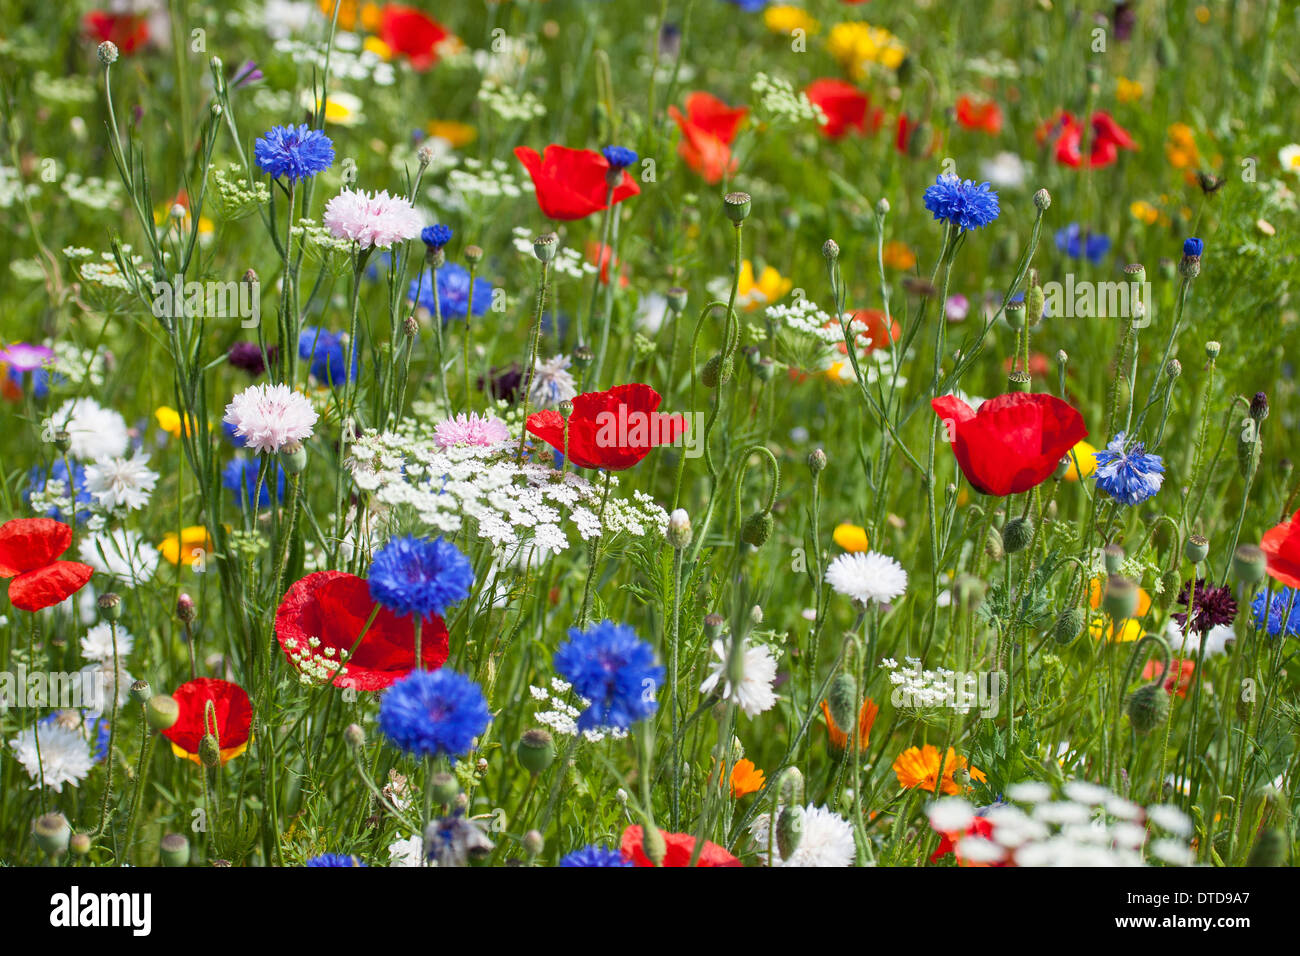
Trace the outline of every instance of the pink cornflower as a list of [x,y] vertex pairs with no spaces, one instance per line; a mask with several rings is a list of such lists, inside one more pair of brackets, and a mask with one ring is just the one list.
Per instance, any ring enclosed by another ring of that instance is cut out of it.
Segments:
[[46,346],[24,343],[14,343],[0,350],[0,362],[9,365],[14,371],[22,373],[34,371],[52,362],[54,358],[54,351]]
[[489,415],[480,416],[474,412],[468,415],[461,414],[443,421],[435,429],[435,441],[443,448],[466,445],[486,447],[509,440],[509,431],[504,422]]
[[419,235],[424,222],[410,202],[401,196],[391,196],[385,191],[372,194],[362,191],[345,189],[327,203],[322,222],[336,238],[354,240],[362,250],[373,247],[386,248],[396,242],[411,239]]
[[244,440],[246,447],[255,452],[278,452],[291,442],[300,442],[310,437],[318,415],[304,396],[282,384],[252,386],[237,394],[227,406],[224,421],[235,426],[235,434]]

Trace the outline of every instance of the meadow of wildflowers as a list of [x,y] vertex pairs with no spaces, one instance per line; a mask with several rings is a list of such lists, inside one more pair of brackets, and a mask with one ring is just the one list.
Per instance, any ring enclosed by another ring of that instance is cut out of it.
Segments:
[[1300,777],[1300,498],[1295,280],[1300,209],[1300,13],[1278,0],[1228,2],[571,0],[399,4],[337,0],[121,0],[20,6],[0,27],[0,408],[0,578],[0,865],[77,867],[766,866],[1290,866],[1300,845],[1293,800]]

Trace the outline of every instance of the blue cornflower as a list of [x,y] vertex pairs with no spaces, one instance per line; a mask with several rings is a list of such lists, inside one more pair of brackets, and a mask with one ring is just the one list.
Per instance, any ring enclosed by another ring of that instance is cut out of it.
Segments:
[[1057,248],[1072,258],[1085,258],[1093,264],[1099,264],[1109,253],[1111,246],[1111,239],[1107,236],[1084,231],[1078,223],[1072,223],[1057,232],[1055,238]]
[[625,858],[619,850],[609,849],[592,844],[570,853],[565,856],[560,860],[558,865],[562,867],[634,867],[633,862]]
[[473,569],[468,559],[450,542],[440,537],[435,539],[419,539],[409,535],[390,539],[373,557],[369,578],[369,589],[371,598],[402,617],[417,612],[423,617],[433,614],[441,615],[451,606],[463,600],[469,595],[474,579]]
[[425,227],[420,233],[421,239],[429,249],[441,249],[449,243],[453,235],[453,231],[449,226],[442,224],[436,224]]
[[948,222],[964,230],[971,230],[986,226],[997,219],[1000,211],[998,194],[990,190],[989,182],[977,185],[973,180],[963,180],[953,174],[940,174],[934,184],[924,192],[924,205],[933,213],[934,219]]
[[234,423],[223,420],[221,425],[223,433],[227,439],[237,448],[247,447],[246,439],[236,434],[238,426]]
[[1183,248],[1183,255],[1189,257],[1199,257],[1203,254],[1204,244],[1200,238],[1194,237],[1189,237],[1184,241]]
[[[469,299],[470,273],[466,268],[456,263],[448,263],[436,270],[437,299],[444,322],[451,318],[465,318],[470,304]],[[429,268],[425,270],[411,282],[408,298],[431,314],[435,312],[435,294]],[[473,315],[482,316],[491,305],[493,292],[491,284],[480,277],[476,277],[474,283]]]
[[312,376],[322,383],[333,386],[341,385],[356,379],[358,374],[358,357],[355,347],[351,349],[351,369],[346,366],[344,334],[305,325],[300,332],[298,349],[300,358],[311,361],[310,369]]
[[[1273,594],[1267,617],[1267,633],[1271,636],[1275,637],[1284,632],[1288,635],[1295,636],[1300,635],[1300,592],[1284,586],[1281,591]],[[1265,604],[1266,592],[1262,591],[1255,596],[1252,606],[1255,625],[1258,628],[1265,625]]]
[[[237,506],[241,509],[248,508],[257,495],[257,508],[264,508],[270,505],[269,479],[263,481],[259,490],[258,485],[260,462],[256,460],[235,458],[223,469],[222,484],[233,493]],[[282,501],[285,485],[285,473],[282,467],[277,464],[276,501]]]
[[[29,488],[23,492],[23,500],[29,504],[32,494],[44,492],[51,482],[59,483],[63,490],[58,496],[66,500],[72,493],[68,486],[68,469],[64,459],[56,459],[48,471],[36,466],[29,471]],[[95,501],[85,485],[86,479],[84,465],[74,462],[72,466],[72,485],[75,490],[76,523],[84,523],[90,516],[89,506]],[[56,505],[51,507],[45,512],[45,516],[66,523],[70,518]]]
[[622,170],[637,163],[638,155],[635,151],[625,147],[617,146],[607,146],[601,152],[613,170]]
[[334,853],[324,853],[310,859],[306,862],[305,867],[365,867],[366,865],[355,857]]
[[312,129],[304,123],[297,126],[275,126],[255,141],[255,161],[258,166],[274,178],[286,178],[291,183],[311,177],[331,166],[335,156],[333,144],[329,137],[321,131]]
[[1098,487],[1122,504],[1135,505],[1155,495],[1159,490],[1164,479],[1164,466],[1161,456],[1146,453],[1144,443],[1139,442],[1126,449],[1126,435],[1121,432],[1102,450],[1095,453],[1097,467],[1094,475]]
[[570,628],[568,641],[555,652],[553,661],[556,671],[571,683],[576,692],[592,703],[579,717],[577,724],[580,730],[608,727],[624,729],[653,713],[656,708],[655,691],[663,676],[663,668],[654,664],[654,654],[651,645],[638,639],[633,629],[605,620],[582,630]]
[[483,733],[492,718],[479,684],[454,671],[441,669],[433,671],[414,671],[393,684],[380,700],[379,728],[398,748],[411,755],[462,757],[472,749],[474,739]]
[[770,0],[729,0],[729,2],[738,7],[745,12],[757,12],[763,10],[768,4]]

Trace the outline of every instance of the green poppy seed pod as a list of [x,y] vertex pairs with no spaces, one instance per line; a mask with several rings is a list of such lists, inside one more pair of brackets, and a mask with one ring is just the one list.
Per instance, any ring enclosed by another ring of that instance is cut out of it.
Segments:
[[37,845],[43,852],[52,857],[59,856],[67,850],[72,833],[67,819],[60,813],[46,813],[36,819],[33,825],[33,836]]
[[1217,359],[1221,351],[1221,342],[1211,340],[1206,342],[1205,347],[1205,351],[1207,358],[1212,360]]
[[1206,559],[1209,549],[1209,541],[1204,535],[1194,534],[1187,539],[1184,548],[1184,557],[1193,564],[1198,564]]
[[218,738],[211,734],[206,734],[200,739],[199,750],[200,762],[207,768],[212,769],[220,766],[220,748]]
[[721,635],[725,624],[725,620],[721,615],[714,613],[705,616],[703,623],[703,629],[706,636],[710,641],[717,640]]
[[1127,709],[1132,727],[1140,734],[1145,734],[1164,723],[1168,716],[1169,706],[1169,696],[1162,685],[1159,682],[1145,685],[1133,693],[1129,699]]
[[782,808],[778,817],[776,829],[776,845],[782,859],[787,861],[798,848],[803,834],[805,823],[805,809],[801,806],[788,806]]
[[108,621],[115,621],[120,619],[122,611],[122,601],[118,594],[111,592],[106,592],[98,596],[96,603],[100,617]]
[[831,716],[837,727],[847,732],[856,727],[857,705],[857,684],[852,674],[841,671],[833,680],[828,692],[827,703]]
[[1086,613],[1081,607],[1071,607],[1063,611],[1053,625],[1052,636],[1056,643],[1063,646],[1071,643],[1083,632],[1086,622]]
[[1252,848],[1246,864],[1249,867],[1280,867],[1286,865],[1287,847],[1287,840],[1282,830],[1270,827],[1260,831]]
[[567,398],[557,404],[557,409],[563,418],[569,418],[572,414],[574,407],[573,402]]
[[163,694],[152,696],[145,706],[146,721],[151,729],[158,731],[169,729],[175,724],[179,716],[179,706],[176,700],[170,695]]
[[1006,306],[1004,312],[1005,319],[1009,327],[1014,330],[1019,331],[1024,329],[1026,325],[1026,306],[1024,300],[1009,302]]
[[988,557],[995,562],[1000,562],[1005,555],[1002,534],[997,528],[988,527],[985,543],[985,550]]
[[160,856],[164,866],[173,867],[184,867],[188,865],[190,857],[190,845],[188,840],[183,834],[171,833],[164,836],[160,842]]
[[584,345],[579,345],[574,350],[571,356],[573,367],[581,370],[585,369],[591,365],[594,359],[594,354],[588,346]]
[[343,733],[345,743],[350,750],[357,751],[364,747],[366,740],[365,730],[358,723],[351,723],[345,729]]
[[1146,282],[1146,275],[1145,268],[1142,264],[1136,263],[1132,263],[1124,266],[1122,271],[1127,282],[1140,285]]
[[558,251],[559,245],[558,235],[552,232],[536,237],[533,241],[534,254],[539,261],[546,263],[553,261]]
[[665,295],[669,309],[679,315],[685,308],[687,302],[688,294],[686,289],[679,287],[673,287],[668,289]]
[[1026,371],[1022,370],[1015,370],[1009,373],[1008,377],[1009,391],[1017,393],[1030,393],[1032,386],[1031,374]]
[[100,43],[97,48],[97,56],[101,64],[106,67],[111,65],[116,62],[119,56],[119,50],[115,43],[106,40]]
[[1034,528],[1032,522],[1027,517],[1015,517],[1008,521],[1002,531],[1001,543],[1004,554],[1014,554],[1029,546],[1033,536]]
[[1102,600],[1102,608],[1113,620],[1120,621],[1132,618],[1137,609],[1139,596],[1137,587],[1132,580],[1120,575],[1110,575],[1107,580]]
[[818,448],[810,452],[808,456],[807,462],[810,472],[815,476],[819,475],[827,466],[827,456],[823,449]]
[[751,195],[742,191],[735,191],[724,194],[724,212],[731,221],[739,226],[750,213],[752,204]]
[[522,841],[522,846],[526,854],[530,857],[535,857],[541,854],[545,845],[544,837],[539,830],[531,829],[524,834]]
[[523,731],[516,749],[516,758],[524,769],[534,776],[543,772],[554,762],[556,756],[553,736],[546,729],[535,728]]
[[643,840],[642,849],[646,856],[655,867],[661,866],[666,856],[667,848],[663,833],[656,827],[643,827]]
[[59,430],[54,435],[54,444],[57,450],[62,454],[67,454],[71,446],[71,436],[69,432],[65,430]]
[[92,841],[89,835],[85,833],[75,833],[70,837],[69,844],[69,849],[72,854],[79,857],[84,857],[89,854],[92,847]]
[[1103,557],[1105,569],[1108,574],[1116,574],[1120,573],[1125,556],[1125,551],[1121,546],[1115,543],[1112,543],[1105,546],[1103,550]]
[[1234,574],[1239,581],[1248,584],[1256,583],[1263,579],[1267,565],[1266,556],[1260,547],[1250,544],[1238,546],[1234,553],[1232,566]]
[[465,260],[472,265],[477,265],[482,259],[484,255],[484,251],[479,245],[469,245],[464,248],[463,253]]
[[279,460],[286,473],[291,475],[303,473],[307,465],[308,456],[306,447],[300,441],[292,441],[287,443],[280,449]]
[[453,804],[460,794],[460,786],[455,776],[446,772],[440,772],[433,775],[427,783],[434,801],[445,806]]
[[701,372],[701,381],[706,388],[712,389],[730,381],[734,363],[730,356],[725,357],[720,353],[710,358],[706,363]]
[[822,246],[822,252],[825,259],[830,262],[836,261],[840,254],[840,248],[836,242],[832,239],[827,239]]
[[770,511],[760,511],[752,514],[746,519],[742,527],[741,534],[742,541],[754,547],[761,547],[770,537],[774,528],[774,520]]
[[1161,610],[1166,610],[1171,606],[1181,587],[1181,576],[1177,570],[1170,570],[1161,575],[1160,582],[1160,589],[1156,600]]
[[130,696],[133,701],[142,705],[147,703],[152,696],[152,689],[147,680],[140,679],[135,681],[130,688]]
[[1051,205],[1052,199],[1048,190],[1044,188],[1040,188],[1033,194],[1033,201],[1036,208],[1040,211],[1046,211]]
[[693,534],[688,513],[683,509],[677,508],[669,516],[666,537],[669,544],[676,550],[684,550],[691,542]]

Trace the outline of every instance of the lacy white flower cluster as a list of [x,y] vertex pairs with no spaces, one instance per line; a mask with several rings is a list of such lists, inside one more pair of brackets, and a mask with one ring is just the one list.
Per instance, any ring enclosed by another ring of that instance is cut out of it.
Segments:
[[965,835],[955,842],[958,857],[975,863],[1011,863],[1020,867],[1101,866],[1193,865],[1196,857],[1187,843],[1192,834],[1192,821],[1179,809],[1171,805],[1140,806],[1099,785],[1081,780],[1065,782],[1059,793],[1048,783],[1036,781],[1019,783],[1007,788],[1007,801],[978,810],[959,797],[942,798],[927,809],[932,828],[948,834],[968,833],[978,815],[988,821],[991,836]]
[[[59,339],[45,339],[42,344],[54,352],[54,358],[44,366],[50,377],[52,386],[66,386],[73,388],[87,384],[98,387],[104,385],[106,369],[106,352],[82,348],[73,343]],[[93,254],[87,249],[86,255]]]
[[16,168],[0,165],[0,208],[10,208],[16,203],[21,202],[23,198],[33,198],[40,194],[40,187],[34,183],[23,183],[21,176]]
[[337,79],[362,81],[381,86],[390,86],[395,82],[396,74],[395,67],[376,53],[362,48],[362,39],[354,33],[338,32],[334,38],[333,48],[327,51],[325,43],[306,42],[288,38],[277,41],[274,48],[276,52],[286,54],[296,64],[314,67],[323,74],[326,68],[327,52],[329,74]]
[[484,79],[476,98],[500,118],[510,121],[526,122],[532,119],[539,118],[546,114],[546,108],[538,98],[528,90],[514,90],[491,79]]
[[[534,712],[534,720],[550,728],[559,735],[570,737],[578,735],[577,718],[592,702],[573,693],[570,684],[558,677],[551,677],[549,687],[529,686],[529,691],[534,700],[545,702],[548,709]],[[582,735],[588,742],[598,742],[607,738],[624,739],[628,731],[617,728],[598,728],[581,731]]]
[[97,176],[83,177],[76,173],[68,173],[63,179],[61,185],[64,192],[73,202],[92,210],[101,211],[115,206],[122,191],[122,185],[117,179],[107,180]]
[[895,687],[894,698],[903,701],[906,707],[918,709],[947,708],[964,714],[981,705],[977,686],[977,676],[974,672],[962,674],[946,668],[924,669],[919,658],[906,657],[904,666],[891,658],[882,659],[881,667],[889,671],[888,680]]
[[347,659],[347,651],[339,652],[335,647],[321,647],[322,642],[317,636],[304,640],[291,641],[292,647],[286,646],[286,653],[291,663],[297,668],[299,682],[306,686],[318,686],[331,681],[340,676],[346,676],[348,672],[346,665],[340,667],[340,659]]
[[215,204],[221,216],[226,219],[234,220],[252,213],[261,205],[270,203],[270,188],[264,183],[256,181],[249,183],[237,166],[232,165],[228,170],[224,171],[219,168],[214,168],[211,175],[214,188]]
[[[599,535],[663,536],[667,526],[667,514],[650,496],[638,491],[629,499],[611,494],[605,508],[603,526],[599,516],[601,489],[575,473],[562,473],[546,465],[515,461],[516,439],[494,445],[441,447],[431,436],[369,431],[354,443],[348,467],[356,485],[387,507],[409,506],[424,525],[437,533],[453,535],[465,528],[497,547],[529,542],[555,555],[570,547],[568,527],[573,526],[584,541]],[[619,487],[615,476],[610,487]]]
[[[562,245],[551,265],[551,272],[573,278],[582,278],[596,273],[598,267],[586,260],[578,250]],[[512,233],[513,237],[512,241],[516,250],[530,261],[536,262],[534,251],[534,233],[525,227],[516,227]]]
[[101,252],[96,262],[90,250],[75,248],[64,249],[65,254],[72,258],[85,258],[78,268],[78,275],[85,282],[118,292],[132,292],[138,287],[134,284],[138,279],[138,275],[146,266],[145,259],[141,256],[131,254],[131,246],[122,244],[122,251],[136,275],[125,275],[121,270],[112,252]]
[[796,91],[790,81],[757,72],[751,84],[751,90],[756,96],[756,112],[772,125],[795,125],[801,122],[812,121],[824,126],[828,121],[821,108],[812,103],[804,92]]
[[484,163],[469,156],[461,164],[460,168],[451,171],[447,178],[447,188],[431,187],[427,193],[437,207],[465,208],[465,198],[518,198],[524,194],[520,179],[506,162],[495,158]]
[[776,324],[795,333],[813,338],[827,345],[834,345],[845,341],[841,328],[834,323],[830,315],[820,309],[814,301],[800,295],[791,301],[766,307],[765,315]]

